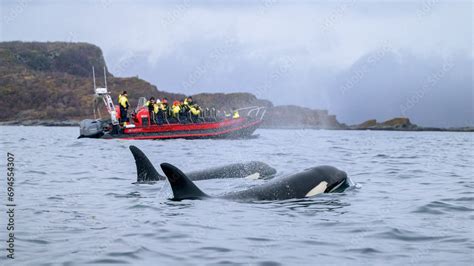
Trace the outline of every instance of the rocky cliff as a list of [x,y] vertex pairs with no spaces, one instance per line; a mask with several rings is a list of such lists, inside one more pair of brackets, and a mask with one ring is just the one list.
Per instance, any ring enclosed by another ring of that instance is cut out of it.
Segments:
[[[58,42],[44,43],[2,42],[0,46],[0,96],[0,121],[13,120],[74,120],[92,116],[93,87],[92,78],[92,67],[96,68],[98,85],[103,87],[103,69],[106,65],[101,50],[96,46],[84,43],[64,43]],[[115,100],[121,90],[133,91],[130,103],[135,103],[138,95],[148,95],[156,92],[156,87],[145,81],[137,78],[117,78],[108,72],[108,86]],[[161,92],[169,97],[180,96],[173,94]]]
[[358,125],[353,126],[350,128],[354,129],[363,130],[369,129],[374,130],[414,130],[418,128],[417,124],[412,124],[410,120],[408,118],[402,117],[397,117],[399,118],[395,118],[379,123],[374,119],[369,120]]
[[344,126],[337,121],[336,116],[328,114],[328,110],[315,110],[303,107],[291,105],[287,105],[283,106],[277,106],[269,108],[262,127],[271,128],[302,128],[325,129],[342,129]]

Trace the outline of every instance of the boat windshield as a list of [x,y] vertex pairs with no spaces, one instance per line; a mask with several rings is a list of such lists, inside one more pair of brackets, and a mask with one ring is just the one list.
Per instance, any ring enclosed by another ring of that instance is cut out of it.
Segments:
[[145,105],[147,101],[148,100],[144,97],[140,97],[138,100],[138,102],[137,106],[135,110],[136,113],[141,109],[144,107],[145,107]]

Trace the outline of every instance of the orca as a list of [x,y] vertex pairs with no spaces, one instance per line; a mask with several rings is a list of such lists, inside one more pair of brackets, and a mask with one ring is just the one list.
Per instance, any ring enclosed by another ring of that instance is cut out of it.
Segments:
[[[277,170],[262,162],[252,161],[245,163],[238,163],[221,166],[187,173],[186,175],[189,179],[194,181],[201,180],[223,178],[245,178],[254,179],[271,178],[276,174]],[[148,183],[163,180],[167,180],[165,176],[160,175],[153,165],[142,151],[135,146],[131,145],[129,148],[134,156],[137,170],[137,183]]]
[[[225,194],[219,198],[238,200],[276,200],[295,199],[315,196],[322,193],[338,192],[342,192],[352,184],[352,181],[347,177],[347,173],[331,166],[319,166],[304,170],[304,171],[285,177],[274,179],[265,184],[253,187],[246,190]],[[167,178],[171,186],[173,194],[172,200],[199,199],[211,197],[203,192],[178,168],[168,163],[162,163],[161,167]]]

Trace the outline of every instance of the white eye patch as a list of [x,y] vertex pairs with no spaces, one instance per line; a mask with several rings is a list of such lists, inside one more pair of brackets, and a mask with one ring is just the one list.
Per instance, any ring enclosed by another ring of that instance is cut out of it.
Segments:
[[260,173],[256,172],[256,173],[250,175],[244,178],[247,179],[252,180],[256,180],[260,178]]
[[326,190],[328,183],[325,181],[323,181],[321,182],[307,193],[305,196],[306,197],[311,197],[324,192]]

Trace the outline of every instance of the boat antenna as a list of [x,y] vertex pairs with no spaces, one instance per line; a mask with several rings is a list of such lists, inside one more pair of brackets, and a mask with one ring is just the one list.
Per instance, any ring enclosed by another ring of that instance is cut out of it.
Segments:
[[104,73],[105,87],[107,90],[107,83],[106,72],[106,68],[104,65]]
[[94,66],[92,66],[93,78],[94,90],[94,94],[96,91],[96,86],[95,75]]

